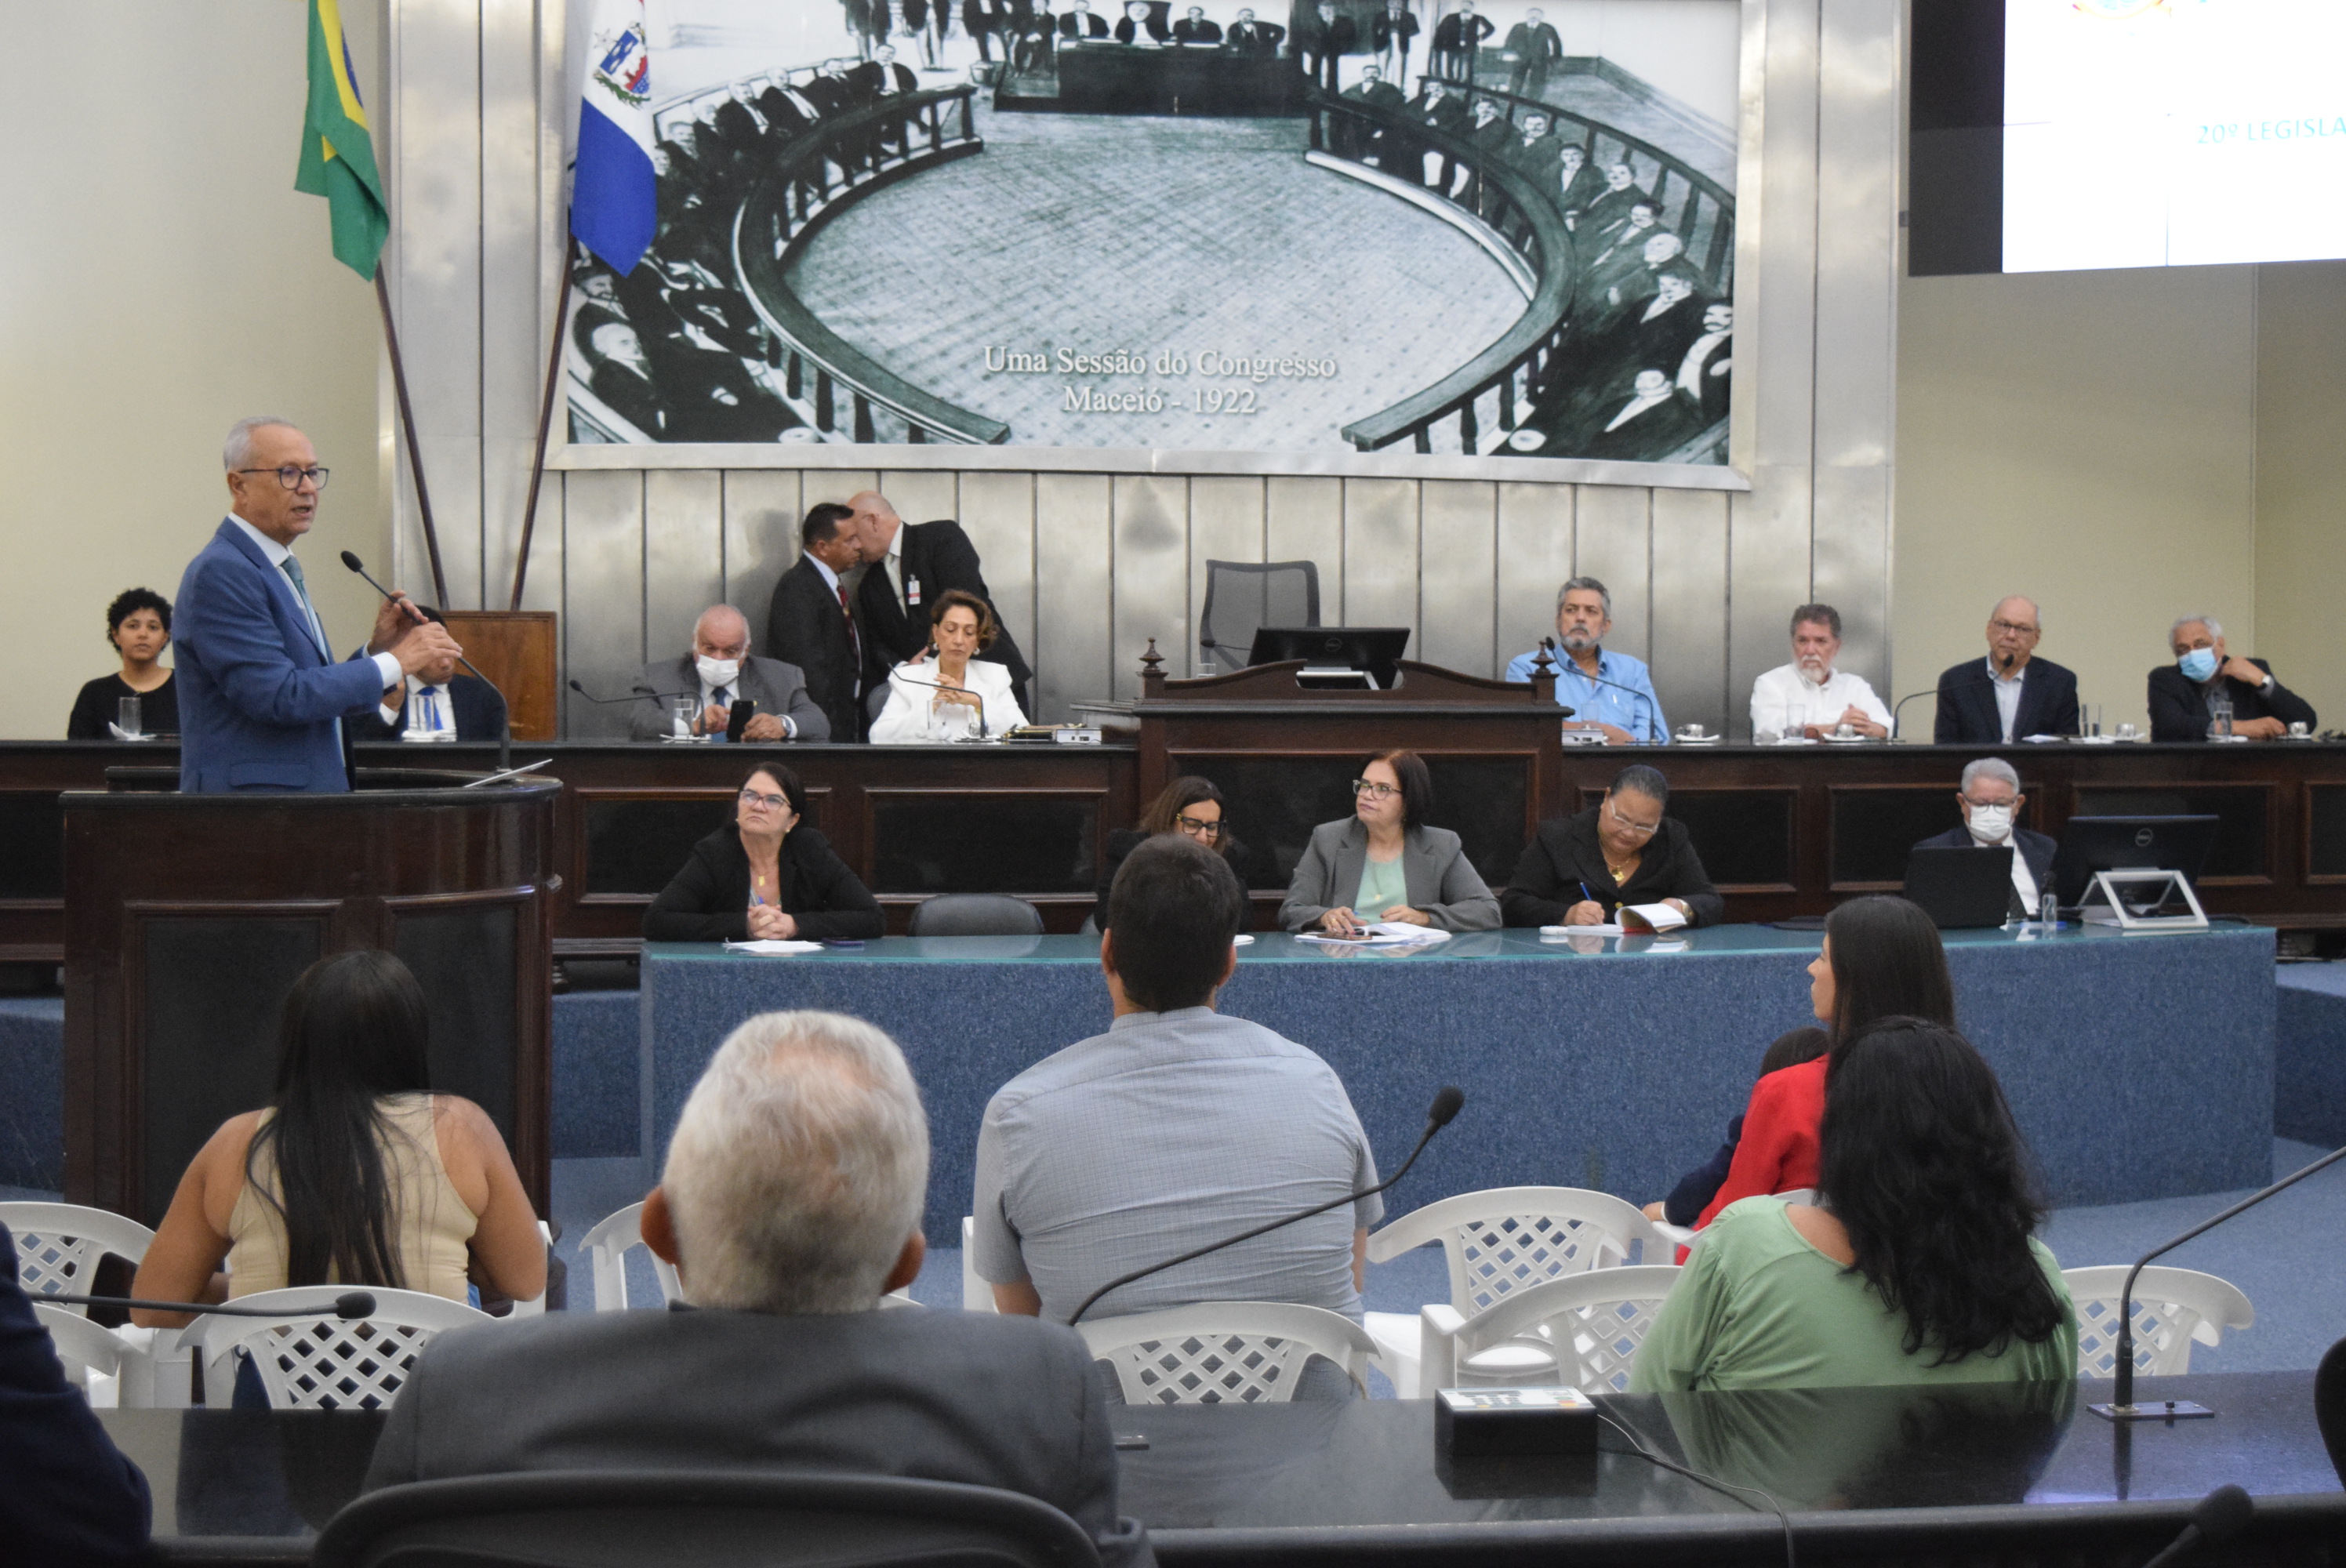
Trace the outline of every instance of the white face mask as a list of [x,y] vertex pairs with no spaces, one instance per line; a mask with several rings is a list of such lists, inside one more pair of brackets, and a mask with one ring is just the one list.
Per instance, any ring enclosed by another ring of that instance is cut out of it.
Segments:
[[2009,805],[1984,806],[1974,804],[1970,806],[1967,824],[1969,832],[1978,841],[1988,844],[2001,843],[2010,837],[2013,825],[2013,808]]
[[696,667],[702,680],[712,687],[732,687],[738,677],[740,661],[733,659],[718,659],[702,656],[696,658]]

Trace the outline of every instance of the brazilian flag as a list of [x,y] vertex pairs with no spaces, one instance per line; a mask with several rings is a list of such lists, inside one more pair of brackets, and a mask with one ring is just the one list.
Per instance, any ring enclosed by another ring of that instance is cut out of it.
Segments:
[[364,278],[372,280],[389,231],[389,219],[366,118],[335,0],[310,0],[308,27],[308,91],[295,189],[329,199],[333,254]]

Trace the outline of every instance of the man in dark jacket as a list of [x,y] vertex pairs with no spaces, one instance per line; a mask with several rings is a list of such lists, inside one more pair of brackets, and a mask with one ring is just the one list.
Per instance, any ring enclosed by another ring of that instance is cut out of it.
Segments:
[[894,666],[924,654],[931,641],[931,610],[944,592],[955,587],[975,595],[994,608],[998,632],[985,657],[1007,667],[1023,712],[1034,713],[1025,687],[1034,674],[1014,641],[985,583],[979,554],[958,523],[950,519],[907,525],[883,494],[868,490],[851,498],[853,534],[867,568],[857,594],[857,616],[862,637],[862,673],[865,691],[877,690]]
[[2155,668],[2148,677],[2148,704],[2153,741],[2196,741],[2208,738],[2218,700],[2229,699],[2232,734],[2250,739],[2272,739],[2288,733],[2290,724],[2303,724],[2309,733],[2319,725],[2313,707],[2279,684],[2265,660],[2229,655],[2221,626],[2212,616],[2194,616],[2179,619],[2169,632],[2176,665]]
[[1943,672],[1938,683],[1933,738],[1936,744],[1994,745],[2010,743],[2035,735],[2072,736],[2077,732],[2076,677],[2070,669],[2033,656],[2041,634],[2041,616],[2034,600],[2011,595],[1996,603],[1987,625],[1987,658],[1964,662]]
[[778,582],[771,600],[766,645],[771,657],[796,667],[803,675],[807,691],[827,718],[831,741],[860,740],[867,729],[862,706],[863,651],[841,577],[861,559],[850,506],[821,502],[809,510],[801,527],[801,557]]
[[2035,918],[2044,891],[2049,887],[2058,842],[2051,837],[2016,825],[2025,800],[2016,769],[1999,758],[1977,758],[1964,769],[1957,798],[1964,820],[1961,825],[1917,842],[1914,849],[2010,847],[2014,850],[2013,891],[2007,910],[2015,917]]

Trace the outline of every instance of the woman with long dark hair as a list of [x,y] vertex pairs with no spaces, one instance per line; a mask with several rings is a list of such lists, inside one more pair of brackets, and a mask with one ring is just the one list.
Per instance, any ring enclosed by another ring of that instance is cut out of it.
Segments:
[[[1226,799],[1215,783],[1200,776],[1183,775],[1168,784],[1142,812],[1137,830],[1116,830],[1109,834],[1107,857],[1096,888],[1096,922],[1104,923],[1115,877],[1131,850],[1152,837],[1176,832],[1220,855],[1226,862],[1234,862],[1239,847],[1229,830]],[[1252,927],[1251,901],[1242,905],[1240,931]]]
[[1836,908],[1827,918],[1821,952],[1810,965],[1812,1012],[1831,1042],[1824,1056],[1763,1075],[1753,1088],[1728,1177],[1697,1219],[1697,1228],[1707,1227],[1721,1210],[1741,1198],[1816,1186],[1818,1176],[1818,1134],[1825,1105],[1827,1082],[1845,1044],[1878,1020],[1892,1016],[1916,1016],[1952,1029],[1956,1024],[1952,983],[1937,927],[1919,907],[1900,897],[1857,898]]
[[1959,1033],[1934,1022],[1893,1016],[1838,1044],[1822,1124],[1817,1205],[1745,1200],[1722,1213],[1666,1301],[1632,1368],[1634,1391],[2070,1380],[2076,1376],[2078,1329],[2056,1260],[2034,1236],[2045,1215],[2030,1174],[2027,1152],[1993,1071]]
[[[225,1122],[191,1163],[137,1276],[132,1294],[150,1298],[214,1301],[289,1286],[332,1283],[415,1290],[464,1301],[472,1279],[516,1300],[537,1297],[546,1288],[545,1244],[507,1148],[487,1115],[467,1099],[429,1091],[427,1003],[411,971],[392,953],[369,951],[339,953],[314,963],[296,980],[281,1013],[279,1064],[270,1105]],[[178,1325],[187,1315],[136,1310],[140,1325]]]
[[646,911],[642,932],[650,941],[701,942],[761,940],[866,940],[883,935],[884,917],[874,898],[814,826],[805,822],[808,795],[797,774],[777,763],[760,763],[741,781],[733,820],[697,842],[688,860]]

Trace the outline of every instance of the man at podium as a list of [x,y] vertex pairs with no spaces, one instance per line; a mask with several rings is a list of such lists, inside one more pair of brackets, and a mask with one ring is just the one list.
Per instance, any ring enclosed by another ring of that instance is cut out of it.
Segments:
[[327,475],[306,438],[286,420],[266,416],[241,420],[230,431],[223,455],[232,510],[182,576],[176,621],[181,715],[181,790],[192,793],[255,789],[340,793],[351,788],[341,731],[345,714],[372,714],[387,692],[403,687],[408,675],[462,652],[444,627],[413,616],[403,596],[384,601],[365,653],[337,663],[291,546],[310,529]]

